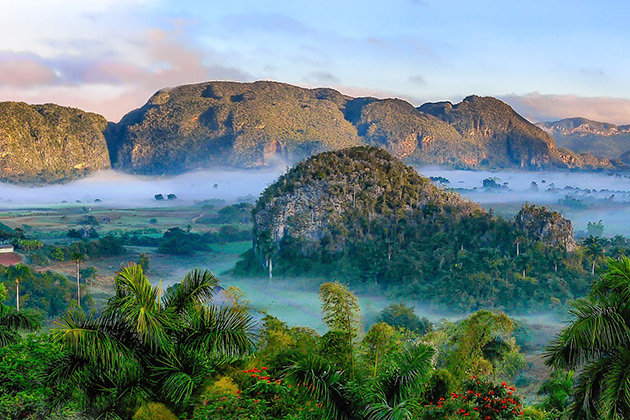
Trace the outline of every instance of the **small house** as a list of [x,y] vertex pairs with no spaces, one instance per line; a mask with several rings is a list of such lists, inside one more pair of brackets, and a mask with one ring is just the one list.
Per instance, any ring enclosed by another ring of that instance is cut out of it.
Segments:
[[0,245],[0,253],[12,253],[14,252],[14,248],[13,245],[7,244],[4,244]]

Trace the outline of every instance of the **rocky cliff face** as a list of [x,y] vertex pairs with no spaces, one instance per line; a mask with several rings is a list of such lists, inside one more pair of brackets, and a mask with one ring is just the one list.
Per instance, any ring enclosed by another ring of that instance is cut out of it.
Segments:
[[3,101],[0,105],[0,180],[14,182],[56,182],[75,178],[97,170],[111,167],[104,133],[107,127],[107,122],[103,116],[53,104],[37,105]]
[[606,160],[585,160],[580,155],[556,149],[552,138],[545,132],[526,121],[505,104],[493,98],[469,97],[460,104],[427,104],[417,109],[407,102],[398,99],[352,98],[331,89],[306,89],[281,83],[262,81],[251,83],[213,82],[182,86],[157,92],[143,107],[128,114],[109,132],[108,141],[114,165],[126,171],[151,174],[176,173],[198,168],[229,166],[245,168],[269,165],[279,161],[293,163],[319,152],[361,145],[374,145],[385,149],[397,157],[414,164],[435,164],[463,168],[510,168],[538,169],[550,167],[573,168],[611,166]]
[[610,167],[612,165],[604,159],[597,159],[591,156],[581,156],[568,150],[557,149],[551,136],[546,132],[530,123],[506,104],[494,98],[471,96],[464,99],[461,103],[454,105],[448,102],[425,104],[418,110],[433,115],[448,123],[467,140],[475,145],[480,152],[479,166],[499,168],[519,167],[525,169]]
[[323,153],[302,162],[264,191],[253,212],[254,226],[254,235],[259,253],[268,253],[283,240],[297,241],[303,244],[302,253],[309,254],[324,240],[329,252],[338,252],[356,235],[360,236],[369,235],[365,225],[373,222],[393,224],[395,219],[403,218],[405,214],[430,209],[439,213],[444,211],[457,217],[462,217],[481,210],[479,206],[453,193],[446,192],[436,187],[429,179],[422,177],[413,169],[408,167],[385,151],[374,147],[357,147],[334,152]]
[[624,153],[630,152],[630,125],[619,125],[594,121],[583,118],[570,118],[558,121],[538,123],[536,125],[552,135],[557,145],[570,149],[578,153],[587,153],[613,160],[618,159],[627,164],[629,160],[624,156]]
[[264,166],[282,161],[295,162],[320,151],[343,148],[360,144],[355,128],[344,117],[339,107],[348,99],[330,89],[305,89],[274,82],[238,83],[226,82],[211,82],[202,84],[182,86],[157,92],[145,106],[125,116],[117,126],[110,141],[116,166],[127,171],[142,173],[176,173],[201,167],[230,166],[245,168]]
[[565,247],[568,252],[574,252],[576,244],[574,240],[573,229],[571,221],[563,217],[558,213],[543,206],[541,207],[525,204],[515,217],[516,225],[525,232],[526,236],[535,241],[541,241],[548,245],[555,246],[561,245]]

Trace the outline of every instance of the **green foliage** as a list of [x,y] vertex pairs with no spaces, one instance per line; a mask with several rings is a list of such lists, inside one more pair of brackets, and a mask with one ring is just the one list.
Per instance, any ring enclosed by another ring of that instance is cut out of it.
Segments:
[[82,111],[75,108],[64,107],[52,104],[38,105],[30,105],[14,102],[1,102],[0,107],[0,138],[4,139],[5,151],[2,170],[0,174],[4,180],[15,182],[43,183],[67,181],[110,166],[109,155],[104,134],[107,124],[105,118],[99,115]]
[[421,319],[416,315],[413,308],[409,307],[401,303],[399,304],[391,304],[381,311],[381,320],[390,325],[396,327],[402,327],[414,332],[416,332],[423,335],[432,331],[432,326],[429,320],[425,316]]
[[193,252],[207,249],[208,245],[204,240],[203,236],[195,233],[187,232],[179,228],[172,228],[163,234],[163,238],[159,241],[158,250],[163,253],[177,255],[184,255],[193,253]]
[[469,373],[480,375],[509,376],[525,363],[512,334],[514,326],[513,321],[504,314],[481,310],[464,319],[456,324],[446,324],[443,328],[429,335],[427,339],[439,348],[439,364],[449,371],[454,378],[461,379]]
[[524,312],[534,308],[556,311],[573,298],[585,294],[593,277],[584,263],[584,254],[571,252],[575,246],[569,221],[543,207],[525,205],[516,220],[506,220],[482,209],[454,193],[439,189],[430,181],[380,149],[360,147],[323,153],[298,164],[264,191],[253,210],[254,224],[253,255],[249,254],[235,267],[236,274],[261,274],[272,265],[275,275],[320,277],[352,284],[380,285],[393,295],[448,306],[449,310],[468,312],[487,307],[514,312]]
[[[65,311],[76,296],[76,282],[63,275],[49,271],[34,271],[25,266],[27,270],[20,282],[20,307],[38,312],[46,317],[55,318]],[[5,286],[8,293],[7,305],[16,307],[16,297],[15,278],[10,275],[14,268],[0,267],[0,283]],[[88,294],[83,296],[82,307],[86,312],[95,308],[93,298]]]
[[604,226],[601,219],[597,222],[588,222],[587,225],[587,234],[590,236],[598,237],[602,237],[604,232]]
[[150,258],[148,254],[144,253],[140,253],[137,263],[141,268],[142,268],[143,272],[149,272],[150,268]]
[[134,415],[132,420],[178,420],[178,417],[173,414],[164,404],[156,403],[147,403],[149,404],[142,405]]
[[627,372],[630,365],[630,326],[628,322],[630,318],[630,258],[624,257],[618,260],[608,259],[608,269],[594,285],[588,296],[573,302],[571,312],[572,322],[562,330],[559,336],[548,349],[544,357],[547,364],[557,368],[580,371],[574,391],[574,400],[569,409],[570,418],[602,418],[606,419],[627,418],[630,414],[630,384]]
[[551,374],[550,378],[543,383],[540,388],[539,393],[546,396],[541,405],[547,411],[555,410],[557,412],[564,412],[569,405],[572,395],[572,391],[574,384],[574,372],[572,371],[554,370]]
[[67,312],[60,321],[60,328],[53,330],[53,337],[62,349],[48,377],[50,383],[73,387],[85,397],[79,401],[79,408],[89,416],[116,415],[127,419],[135,412],[143,401],[161,402],[176,413],[185,411],[202,389],[207,377],[216,370],[250,352],[254,342],[251,317],[233,309],[216,307],[210,304],[218,280],[208,271],[195,270],[188,273],[180,284],[168,289],[160,301],[157,288],[150,285],[140,266],[135,265],[122,269],[115,279],[115,294],[99,316],[88,316],[78,312]]
[[44,375],[49,364],[53,361],[60,348],[53,343],[48,335],[35,336],[30,334],[23,340],[0,348],[0,417],[4,419],[31,419],[35,420],[56,419],[76,419],[76,414],[71,405],[60,406],[55,403],[54,398],[65,391],[58,389],[52,389],[44,384]]

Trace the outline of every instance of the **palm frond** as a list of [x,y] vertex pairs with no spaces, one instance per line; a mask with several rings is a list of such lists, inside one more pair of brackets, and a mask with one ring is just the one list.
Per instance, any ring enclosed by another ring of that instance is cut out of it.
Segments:
[[186,274],[182,282],[175,286],[170,288],[165,292],[163,300],[164,307],[173,309],[177,313],[181,313],[188,305],[197,306],[202,305],[211,301],[214,295],[214,288],[218,285],[219,281],[210,271],[206,270],[195,269]]
[[624,317],[623,304],[612,297],[602,297],[597,300],[591,298],[579,299],[572,303],[573,308],[570,312],[574,319],[572,323],[563,329],[557,338],[546,351],[543,357],[548,365],[565,369],[575,369],[592,359],[607,353],[618,346],[630,347],[630,329]]
[[409,343],[402,348],[399,352],[393,354],[386,366],[380,374],[376,386],[375,393],[381,395],[383,400],[387,402],[391,408],[406,400],[417,399],[429,376],[432,370],[435,351],[433,347],[423,343]]
[[345,376],[344,372],[336,369],[335,366],[317,355],[310,355],[305,358],[295,362],[290,366],[285,369],[285,376],[299,386],[306,388],[306,393],[316,400],[324,404],[324,410],[326,418],[344,420],[351,418],[353,411],[352,405],[344,386]]
[[364,412],[366,420],[407,420],[411,419],[413,414],[418,408],[420,404],[414,400],[406,400],[392,406],[385,400],[379,400],[381,401],[370,403],[368,404]]
[[0,325],[0,348],[8,345],[18,343],[19,335],[16,330]]
[[62,345],[62,349],[70,354],[97,364],[104,369],[119,369],[130,358],[135,358],[130,348],[107,333],[108,326],[103,324],[101,319],[89,318],[81,312],[75,311],[64,314],[60,319],[59,324],[61,328],[55,329],[51,331],[54,340]]
[[215,354],[220,354],[230,357],[239,357],[251,353],[254,349],[257,338],[254,332],[255,322],[250,315],[232,307],[218,307],[213,305],[185,312],[189,323],[189,330],[185,331],[182,342],[185,346]]
[[38,314],[31,311],[22,311],[18,312],[15,308],[0,304],[0,325],[9,329],[17,331],[20,330],[32,332],[37,331],[41,326],[40,317]]
[[603,388],[601,394],[601,418],[621,418],[626,419],[630,418],[630,350],[625,348],[620,350],[611,358],[607,369],[608,373],[603,380]]
[[570,406],[568,411],[570,420],[593,420],[600,419],[600,400],[602,380],[606,376],[610,357],[602,357],[594,362],[587,365],[582,372],[578,380],[574,393],[574,401]]

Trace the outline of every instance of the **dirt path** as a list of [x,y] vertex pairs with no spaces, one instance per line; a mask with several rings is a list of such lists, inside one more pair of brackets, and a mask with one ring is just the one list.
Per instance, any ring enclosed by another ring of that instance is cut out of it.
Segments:
[[203,211],[200,215],[193,218],[192,217],[192,222],[193,224],[197,223],[197,219],[198,220],[207,214],[204,212]]

